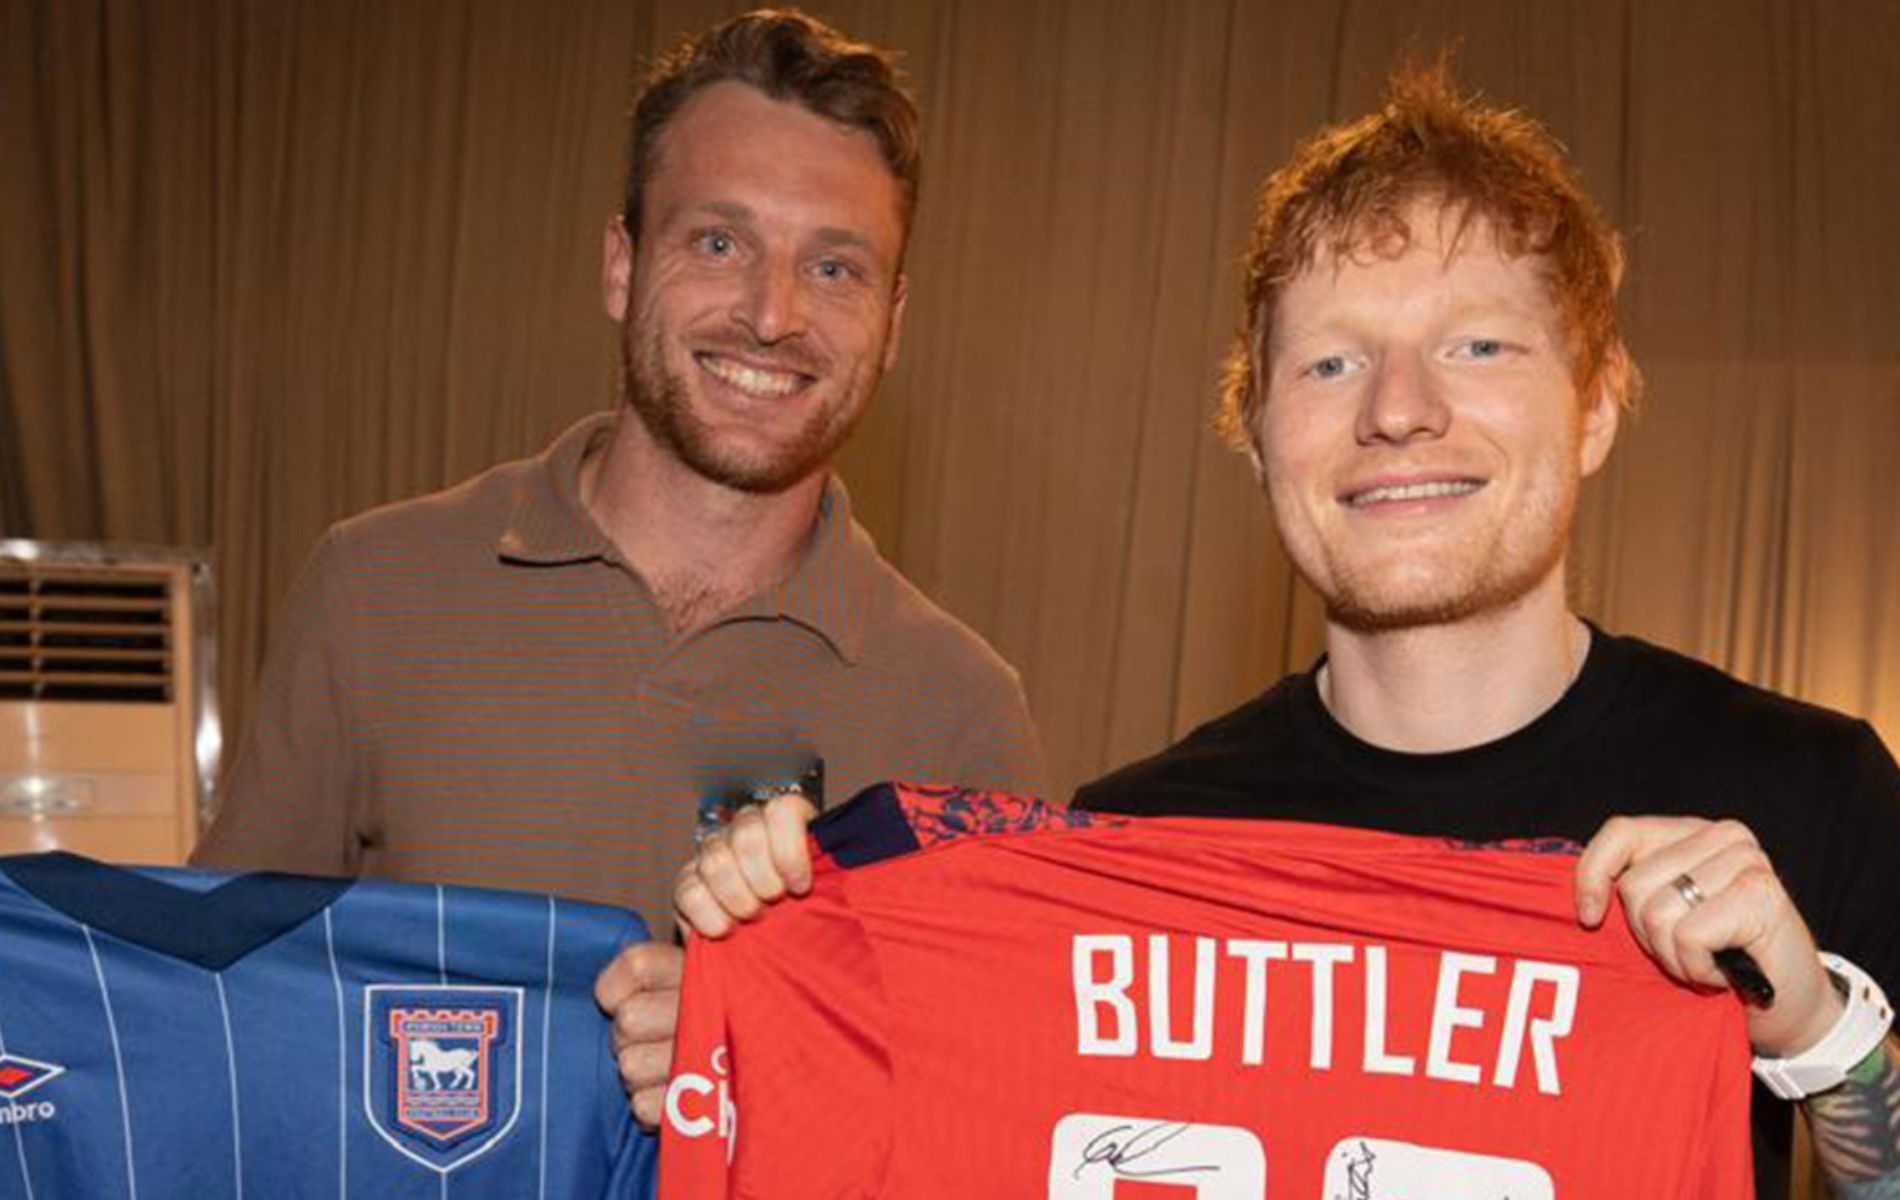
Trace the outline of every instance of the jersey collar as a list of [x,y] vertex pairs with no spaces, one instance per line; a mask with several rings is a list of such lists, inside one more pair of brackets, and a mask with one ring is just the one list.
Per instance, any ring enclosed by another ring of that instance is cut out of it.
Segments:
[[219,972],[245,956],[306,922],[341,896],[354,881],[267,873],[232,876],[204,891],[169,883],[138,871],[112,866],[64,851],[0,857],[0,870],[25,892],[73,920],[149,950]]

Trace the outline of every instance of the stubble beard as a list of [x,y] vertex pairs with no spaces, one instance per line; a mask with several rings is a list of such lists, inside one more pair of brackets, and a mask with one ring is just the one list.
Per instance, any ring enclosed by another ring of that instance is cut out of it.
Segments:
[[1358,633],[1383,633],[1457,623],[1508,609],[1542,585],[1564,562],[1580,481],[1572,475],[1531,494],[1518,512],[1506,515],[1507,525],[1490,537],[1469,536],[1452,545],[1424,546],[1413,552],[1440,558],[1421,571],[1360,562],[1321,543],[1316,549],[1318,564],[1305,563],[1293,552],[1296,568],[1322,599],[1328,621]]
[[621,338],[623,384],[628,401],[652,437],[698,476],[734,490],[761,495],[780,493],[828,466],[851,432],[869,397],[863,393],[876,384],[854,373],[843,381],[845,392],[842,403],[816,407],[790,437],[762,453],[723,443],[717,431],[692,410],[692,386],[667,366],[659,329],[641,338],[629,323]]

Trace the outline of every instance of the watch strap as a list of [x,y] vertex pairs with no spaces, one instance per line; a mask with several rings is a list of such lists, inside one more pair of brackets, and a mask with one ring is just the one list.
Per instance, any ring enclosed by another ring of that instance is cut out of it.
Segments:
[[1857,967],[1837,955],[1823,952],[1820,956],[1824,968],[1843,990],[1844,1010],[1831,1029],[1816,1044],[1798,1054],[1784,1058],[1754,1057],[1753,1072],[1775,1096],[1785,1100],[1799,1100],[1839,1086],[1853,1069],[1880,1045],[1893,1025],[1893,1008],[1877,982]]

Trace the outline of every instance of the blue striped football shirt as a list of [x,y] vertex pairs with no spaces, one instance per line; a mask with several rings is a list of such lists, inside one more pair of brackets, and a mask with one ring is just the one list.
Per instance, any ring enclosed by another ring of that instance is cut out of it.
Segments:
[[0,1200],[598,1200],[651,1195],[653,1141],[634,1126],[591,987],[596,973],[620,947],[647,937],[639,917],[615,909],[549,897],[478,889],[154,868],[122,869],[62,853],[0,858]]

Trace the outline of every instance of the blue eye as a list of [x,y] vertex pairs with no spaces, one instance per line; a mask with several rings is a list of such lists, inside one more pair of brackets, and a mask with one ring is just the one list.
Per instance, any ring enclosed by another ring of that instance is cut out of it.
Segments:
[[834,258],[819,262],[816,266],[817,274],[826,281],[836,282],[848,280],[856,277],[857,273],[849,263]]
[[1337,378],[1346,372],[1348,365],[1344,356],[1332,355],[1317,360],[1308,367],[1308,374],[1321,380]]
[[714,257],[728,257],[738,248],[736,242],[731,235],[722,231],[712,231],[700,234],[697,240],[702,250]]

